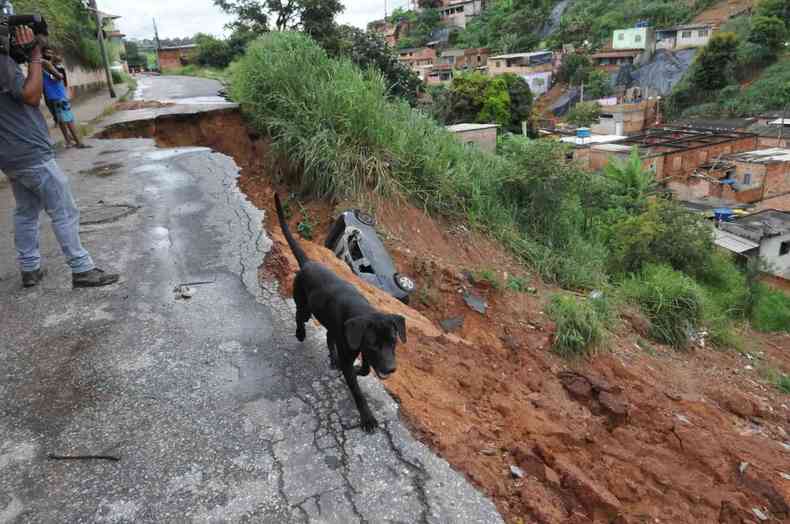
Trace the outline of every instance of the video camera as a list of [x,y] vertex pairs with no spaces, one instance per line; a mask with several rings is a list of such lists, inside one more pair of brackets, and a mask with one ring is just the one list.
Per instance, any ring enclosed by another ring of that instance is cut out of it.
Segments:
[[46,44],[46,38],[49,34],[47,24],[43,17],[39,15],[15,15],[13,7],[8,0],[0,0],[0,54],[9,55],[18,63],[23,63],[28,61],[32,50],[36,43],[35,41],[27,46],[19,45],[16,41],[15,31],[17,27],[24,26],[30,27],[36,36],[39,43]]

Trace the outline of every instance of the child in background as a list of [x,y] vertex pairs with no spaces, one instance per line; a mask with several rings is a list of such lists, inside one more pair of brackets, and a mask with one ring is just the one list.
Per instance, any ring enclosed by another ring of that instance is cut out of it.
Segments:
[[77,130],[75,119],[67,93],[65,69],[62,65],[62,60],[49,49],[45,49],[43,56],[43,90],[46,103],[63,134],[67,147],[75,146],[82,149],[90,147],[83,143]]

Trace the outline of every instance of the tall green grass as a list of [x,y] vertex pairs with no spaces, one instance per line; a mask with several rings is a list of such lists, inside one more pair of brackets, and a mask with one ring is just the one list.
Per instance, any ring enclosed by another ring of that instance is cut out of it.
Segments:
[[703,320],[704,293],[693,279],[665,265],[648,265],[640,275],[632,277],[623,284],[621,289],[625,297],[638,304],[651,323],[651,337],[679,349],[687,349],[691,337]]

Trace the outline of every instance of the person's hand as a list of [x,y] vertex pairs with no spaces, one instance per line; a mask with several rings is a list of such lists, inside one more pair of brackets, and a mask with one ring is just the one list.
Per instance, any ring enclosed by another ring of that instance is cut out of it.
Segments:
[[36,39],[35,35],[30,27],[24,26],[19,26],[15,28],[16,34],[16,40],[17,44],[23,47],[33,43]]

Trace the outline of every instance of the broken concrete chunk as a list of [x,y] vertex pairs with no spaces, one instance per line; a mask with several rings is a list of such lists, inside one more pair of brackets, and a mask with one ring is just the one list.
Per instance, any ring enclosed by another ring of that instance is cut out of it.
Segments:
[[475,293],[469,291],[465,291],[464,296],[464,300],[469,307],[473,310],[481,314],[485,314],[487,309],[488,305],[484,299]]

